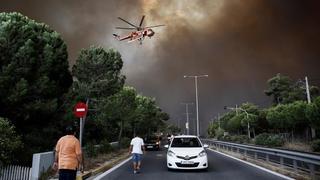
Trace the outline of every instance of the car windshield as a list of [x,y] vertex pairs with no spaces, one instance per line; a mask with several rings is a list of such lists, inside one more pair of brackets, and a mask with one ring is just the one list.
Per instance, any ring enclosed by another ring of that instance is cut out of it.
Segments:
[[189,138],[174,138],[172,143],[171,146],[172,147],[201,147],[201,144],[197,138],[193,138],[187,137]]

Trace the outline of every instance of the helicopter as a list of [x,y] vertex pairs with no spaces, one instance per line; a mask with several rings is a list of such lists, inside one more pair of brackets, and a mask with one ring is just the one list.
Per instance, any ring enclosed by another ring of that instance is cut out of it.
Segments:
[[147,37],[151,38],[156,33],[151,29],[153,28],[162,26],[166,26],[164,25],[158,25],[142,27],[143,22],[145,17],[145,15],[143,15],[141,20],[139,26],[135,25],[124,19],[120,17],[117,18],[133,27],[116,27],[116,29],[133,30],[135,30],[126,35],[122,36],[116,35],[118,34],[113,34],[113,35],[118,41],[128,40],[128,43],[138,40],[140,42],[140,46],[145,37]]

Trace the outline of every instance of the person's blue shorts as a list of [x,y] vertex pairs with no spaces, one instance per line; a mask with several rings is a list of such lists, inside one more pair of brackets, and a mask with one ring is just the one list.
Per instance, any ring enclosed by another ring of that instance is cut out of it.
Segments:
[[133,153],[132,156],[132,158],[133,162],[137,163],[141,161],[141,157],[142,155],[137,153]]

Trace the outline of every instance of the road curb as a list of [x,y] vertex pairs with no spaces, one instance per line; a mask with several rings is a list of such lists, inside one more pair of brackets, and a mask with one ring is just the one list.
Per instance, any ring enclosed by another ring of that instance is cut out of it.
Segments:
[[106,171],[110,169],[116,165],[129,157],[129,155],[125,154],[127,155],[123,155],[118,158],[115,159],[109,162],[108,162],[97,168],[84,173],[77,177],[77,180],[83,180],[88,178],[92,176],[94,176],[102,172]]

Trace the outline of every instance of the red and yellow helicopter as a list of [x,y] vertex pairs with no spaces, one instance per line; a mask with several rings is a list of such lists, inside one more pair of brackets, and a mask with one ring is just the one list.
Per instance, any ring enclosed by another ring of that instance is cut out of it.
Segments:
[[164,25],[158,25],[143,27],[142,26],[145,16],[143,15],[141,20],[139,26],[137,26],[120,17],[117,18],[128,24],[133,27],[116,27],[116,29],[134,30],[136,30],[129,33],[129,34],[124,36],[120,36],[116,34],[113,34],[113,35],[118,41],[128,40],[128,43],[138,40],[140,43],[141,44],[145,37],[147,37],[151,38],[155,33],[152,29],[153,28],[162,26],[166,26]]

